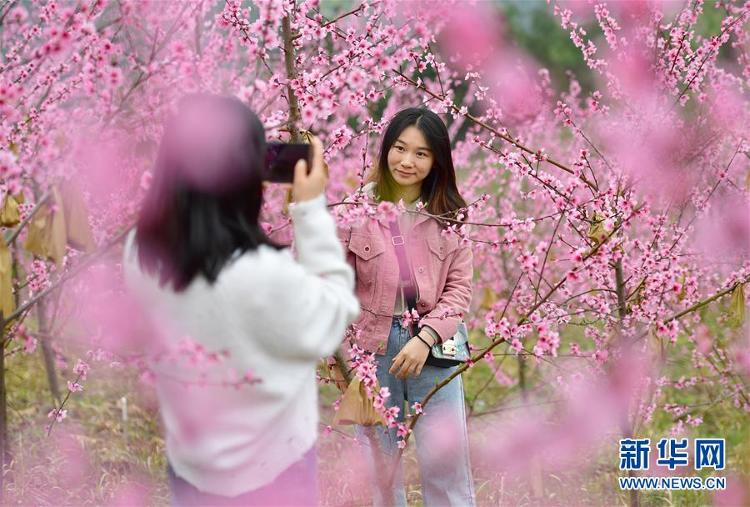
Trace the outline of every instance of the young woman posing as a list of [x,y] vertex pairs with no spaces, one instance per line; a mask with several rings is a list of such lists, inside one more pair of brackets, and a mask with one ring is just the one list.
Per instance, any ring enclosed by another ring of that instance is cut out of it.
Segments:
[[[404,421],[404,403],[411,405],[422,400],[435,384],[450,375],[456,369],[425,365],[430,346],[453,336],[471,301],[472,255],[470,247],[461,245],[456,235],[441,235],[445,224],[427,215],[454,218],[458,209],[467,206],[457,189],[448,133],[443,121],[428,109],[410,108],[400,112],[391,120],[384,134],[374,180],[362,189],[377,200],[397,202],[401,199],[412,212],[421,201],[424,213],[411,212],[402,215],[398,223],[408,256],[412,279],[411,287],[417,288],[416,307],[420,317],[418,334],[413,336],[401,323],[402,314],[408,307],[403,285],[399,279],[399,265],[394,245],[400,242],[390,224],[370,220],[340,233],[348,249],[348,259],[356,273],[356,293],[360,301],[361,314],[356,324],[360,331],[357,345],[376,355],[378,383],[391,391],[388,405],[400,407],[399,421]],[[425,506],[465,506],[474,504],[474,493],[469,459],[462,380],[458,376],[433,397],[415,427],[416,445]],[[376,505],[406,506],[406,499],[400,468],[396,474],[391,498],[384,498],[378,488],[373,486]],[[388,457],[396,452],[398,440],[395,429],[381,431],[381,447]]]

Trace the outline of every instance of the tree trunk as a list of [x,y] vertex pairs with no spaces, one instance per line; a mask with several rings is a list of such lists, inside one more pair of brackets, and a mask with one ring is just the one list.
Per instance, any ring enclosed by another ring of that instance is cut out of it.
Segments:
[[0,505],[4,505],[4,468],[6,463],[7,445],[7,404],[5,378],[5,318],[0,310],[0,343],[2,346],[0,352]]
[[[393,475],[387,464],[381,451],[375,427],[364,427],[364,432],[369,442],[375,464],[376,475],[374,482],[379,489],[383,499],[391,498],[389,492]],[[282,21],[282,36],[284,44],[285,67],[288,81],[296,79],[297,75],[295,64],[295,54],[291,30],[291,22],[289,17],[285,17]],[[301,118],[297,99],[292,86],[288,82],[287,87],[287,95],[289,108],[288,125],[291,141],[297,143],[301,140],[298,124]],[[351,381],[345,362],[337,353],[336,358],[337,364],[347,384]],[[391,464],[394,468],[397,463]],[[391,477],[390,481],[385,479]]]
[[[538,500],[542,499],[544,492],[542,470],[539,459],[536,456],[531,458],[530,465],[530,478],[533,497]],[[524,356],[520,355],[518,356],[519,378],[519,383],[523,404],[528,403],[528,390],[526,380],[526,360]]]
[[47,321],[46,308],[45,299],[41,299],[37,304],[37,315],[39,332],[41,339],[41,348],[47,377],[52,399],[53,406],[59,406],[61,398],[55,363],[54,352],[52,348],[49,325]]
[[[530,461],[530,472],[529,477],[531,484],[532,496],[536,501],[541,501],[544,495],[544,491],[543,470],[540,461],[537,457],[532,457]],[[526,375],[527,373],[527,362],[525,357],[519,354],[517,357],[519,386],[521,393],[521,398],[524,405],[528,403],[528,387]],[[507,265],[507,257],[503,255],[502,260],[503,273],[506,280],[511,280],[511,272]],[[515,288],[508,293],[508,299],[511,300],[515,292]],[[500,200],[498,196],[498,207],[500,204]]]
[[[620,322],[626,317],[627,311],[627,306],[625,285],[622,264],[622,260],[618,259],[615,264],[615,272],[616,290],[618,302],[618,313]],[[624,421],[622,430],[624,438],[633,438],[633,424],[631,420]],[[638,491],[631,489],[629,492],[629,501],[630,507],[640,507],[639,495]],[[634,475],[632,470],[628,470],[627,477],[633,477]]]
[[[287,79],[291,81],[297,78],[297,73],[295,65],[295,57],[294,46],[291,33],[290,21],[289,17],[285,17],[282,21],[282,33],[284,42],[285,64]],[[287,94],[289,109],[288,124],[288,128],[291,137],[291,141],[296,143],[300,141],[299,127],[300,115],[298,101],[289,81],[287,84]]]

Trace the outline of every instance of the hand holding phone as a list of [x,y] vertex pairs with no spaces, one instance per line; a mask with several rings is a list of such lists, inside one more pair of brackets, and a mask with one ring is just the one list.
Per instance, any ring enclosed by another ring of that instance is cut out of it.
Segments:
[[316,198],[324,192],[326,187],[327,179],[323,158],[323,147],[321,142],[317,137],[312,136],[310,145],[312,149],[312,169],[308,172],[308,162],[304,159],[298,160],[294,168],[294,177],[292,191],[294,202],[300,202],[310,200]]
[[267,144],[264,181],[275,183],[285,183],[292,184],[294,177],[294,167],[299,159],[311,161],[310,152],[310,144],[292,143],[271,142]]

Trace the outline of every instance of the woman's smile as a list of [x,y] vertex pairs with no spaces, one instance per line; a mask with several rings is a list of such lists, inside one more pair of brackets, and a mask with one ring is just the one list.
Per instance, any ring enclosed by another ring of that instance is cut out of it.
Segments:
[[410,202],[419,197],[422,183],[429,174],[432,168],[434,156],[430,147],[422,132],[414,126],[406,127],[388,151],[388,166],[395,182],[401,187],[398,191],[401,197]]

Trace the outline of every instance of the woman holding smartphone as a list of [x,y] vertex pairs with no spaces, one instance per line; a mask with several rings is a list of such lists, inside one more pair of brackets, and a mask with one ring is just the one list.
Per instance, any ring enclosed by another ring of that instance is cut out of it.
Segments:
[[[376,200],[395,202],[403,201],[409,211],[399,218],[397,230],[390,224],[371,220],[339,233],[348,249],[348,260],[356,272],[356,295],[360,301],[361,314],[356,324],[359,331],[357,345],[376,355],[380,385],[389,389],[388,405],[400,408],[399,421],[404,421],[405,401],[410,406],[422,400],[435,384],[450,375],[456,367],[443,368],[425,364],[432,345],[452,338],[462,318],[468,311],[471,298],[472,252],[469,246],[462,245],[455,234],[441,234],[448,223],[432,217],[456,218],[457,212],[466,205],[457,188],[447,128],[436,114],[426,109],[410,108],[397,113],[385,130],[373,180],[362,188]],[[415,426],[416,447],[425,506],[465,506],[474,504],[473,484],[469,460],[462,380],[460,375],[436,393]],[[402,315],[409,307],[399,275],[399,264],[395,245],[402,241],[405,245],[411,271],[412,287],[416,287],[416,308],[420,318],[416,335],[402,325]],[[384,498],[378,488],[373,486],[376,505],[406,506],[406,499],[400,466],[396,473],[391,498]],[[378,428],[382,450],[390,457],[397,452],[398,440],[396,429],[382,430]],[[388,474],[386,470],[376,470],[375,474]],[[400,231],[401,238],[395,238],[394,231]]]
[[[334,220],[327,211],[324,193],[327,180],[320,141],[313,139],[312,167],[308,175],[306,161],[297,161],[292,188],[294,204],[290,206],[297,256],[274,244],[265,234],[259,220],[266,155],[265,131],[258,117],[237,99],[208,95],[190,95],[180,103],[176,116],[167,123],[155,166],[154,177],[134,231],[127,240],[123,262],[126,282],[143,307],[145,315],[158,326],[153,341],[147,345],[164,427],[173,505],[315,505],[317,492],[315,443],[318,430],[316,367],[319,358],[332,353],[342,341],[344,330],[358,315],[358,305],[353,293],[353,273],[337,240]],[[198,351],[183,361],[184,352]]]

